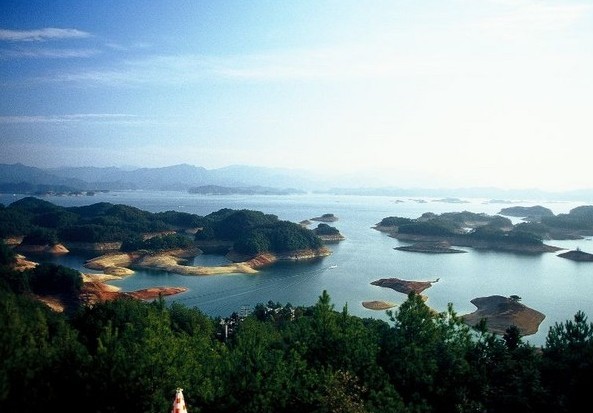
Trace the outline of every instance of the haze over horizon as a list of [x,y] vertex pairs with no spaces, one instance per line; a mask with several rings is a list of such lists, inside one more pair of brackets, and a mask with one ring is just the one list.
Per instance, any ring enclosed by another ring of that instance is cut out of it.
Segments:
[[236,164],[301,169],[326,174],[359,176],[397,187],[466,187],[535,188],[558,191],[593,187],[588,168],[592,151],[593,63],[593,3],[585,0],[542,0],[310,1],[280,2],[268,1],[62,1],[51,3],[36,1],[5,1],[0,7],[0,65],[2,92],[0,103],[0,163],[19,163],[43,168],[65,166],[114,166],[161,167],[184,163],[214,169]]

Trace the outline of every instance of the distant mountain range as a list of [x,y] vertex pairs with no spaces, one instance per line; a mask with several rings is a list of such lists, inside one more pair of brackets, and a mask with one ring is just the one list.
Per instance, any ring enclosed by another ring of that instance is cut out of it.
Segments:
[[297,193],[304,191],[341,195],[391,196],[398,197],[485,198],[494,203],[508,203],[512,200],[540,200],[577,201],[593,205],[593,188],[561,192],[550,192],[537,189],[516,189],[508,190],[496,188],[405,188],[373,186],[373,181],[364,187],[351,187],[351,182],[326,179],[306,171],[283,168],[272,168],[237,165],[214,169],[208,169],[187,164],[182,164],[158,168],[146,168],[128,169],[113,167],[79,167],[39,168],[17,164],[0,164],[0,192],[34,194],[53,192],[68,192],[118,190],[165,190],[188,191],[207,193],[266,193],[270,194]]
[[144,189],[145,190],[177,190],[186,191],[192,188],[210,185],[233,188],[262,186],[277,188],[296,188],[308,190],[316,187],[314,176],[308,176],[306,172],[287,169],[240,166],[231,166],[211,170],[186,164],[182,164],[159,168],[140,168],[131,170],[112,167],[82,167],[38,168],[16,163],[18,164],[0,164],[0,192],[42,192],[53,191],[60,192],[71,191]]

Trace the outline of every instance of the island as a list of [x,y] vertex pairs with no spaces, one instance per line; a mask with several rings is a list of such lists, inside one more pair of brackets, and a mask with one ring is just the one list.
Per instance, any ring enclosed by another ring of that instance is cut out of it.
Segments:
[[[78,207],[62,207],[34,197],[25,197],[0,210],[0,221],[11,224],[0,227],[0,238],[19,241],[14,250],[58,253],[81,252],[98,252],[103,254],[84,263],[87,268],[100,270],[107,274],[122,275],[133,274],[133,268],[155,269],[189,275],[203,275],[241,273],[252,274],[257,272],[257,268],[282,260],[302,261],[328,256],[331,252],[315,232],[296,223],[280,220],[277,216],[247,209],[237,210],[224,208],[205,216],[175,211],[153,213],[129,206],[104,202]],[[216,267],[187,266],[189,259],[206,252],[226,255],[233,263]],[[336,235],[330,226],[321,228],[325,235]]]
[[500,210],[499,214],[501,215],[526,218],[530,220],[541,220],[541,218],[545,216],[548,217],[554,216],[553,211],[548,208],[538,205],[534,206],[527,207],[521,206],[516,206],[504,208]]
[[292,188],[278,188],[259,186],[231,187],[215,185],[203,185],[189,188],[188,192],[192,194],[213,195],[284,195],[303,194],[305,191]]
[[338,229],[327,224],[323,223],[319,223],[317,227],[313,230],[316,235],[325,243],[334,243],[339,242],[346,239],[345,238]]
[[470,201],[462,200],[458,198],[446,197],[448,198],[436,199],[431,201],[433,202],[452,203],[467,203]]
[[541,224],[523,223],[513,225],[510,219],[498,215],[493,216],[482,213],[473,213],[468,211],[443,213],[439,215],[428,212],[415,219],[403,217],[385,217],[372,228],[399,240],[420,243],[447,243],[451,245],[481,249],[534,254],[559,251],[561,248],[545,244],[543,240],[547,233]]
[[450,253],[465,253],[468,251],[457,249],[451,248],[450,242],[444,241],[438,241],[436,242],[418,242],[411,245],[402,246],[396,247],[394,249],[403,251],[435,254]]
[[509,327],[514,326],[518,328],[521,335],[530,335],[535,334],[538,330],[539,326],[546,316],[542,313],[532,309],[519,302],[520,298],[517,296],[506,297],[498,295],[494,295],[486,297],[479,297],[469,301],[477,307],[475,312],[461,316],[462,321],[470,326],[474,327],[484,318],[488,331],[498,334],[504,334]]
[[558,254],[559,258],[560,257],[580,262],[593,262],[593,254],[584,252],[578,248],[575,250],[568,251]]
[[330,213],[326,213],[322,215],[317,217],[311,218],[312,221],[331,222],[334,222],[338,220],[338,219],[334,214]]
[[423,291],[432,286],[432,284],[438,282],[440,278],[438,278],[433,281],[415,281],[405,280],[397,278],[384,278],[371,282],[372,285],[374,285],[393,289],[396,291],[407,295],[411,292],[413,292],[420,295]]
[[368,309],[380,311],[381,310],[386,310],[394,307],[397,305],[394,303],[386,301],[374,300],[372,301],[363,301],[362,303],[363,307],[367,308]]

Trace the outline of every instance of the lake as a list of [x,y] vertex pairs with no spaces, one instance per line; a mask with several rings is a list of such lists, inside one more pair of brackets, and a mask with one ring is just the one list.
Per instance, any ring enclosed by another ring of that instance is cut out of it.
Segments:
[[[443,213],[459,211],[482,212],[493,215],[512,204],[494,203],[484,199],[465,199],[460,203],[428,198],[314,194],[274,196],[266,195],[253,196],[239,195],[214,196],[164,191],[115,191],[88,196],[43,196],[44,200],[63,206],[78,206],[101,202],[129,205],[152,212],[172,210],[205,215],[223,208],[256,210],[276,215],[279,219],[298,222],[328,213],[334,214],[339,220],[329,224],[339,229],[346,239],[336,244],[328,244],[333,253],[328,257],[305,263],[279,263],[263,269],[256,275],[185,276],[161,271],[137,271],[134,275],[111,283],[127,291],[156,286],[181,286],[189,288],[187,292],[165,298],[166,302],[177,301],[215,317],[247,311],[259,303],[275,302],[309,306],[315,303],[323,290],[327,290],[336,309],[341,311],[346,304],[351,315],[389,320],[385,312],[366,309],[360,303],[370,300],[382,300],[402,303],[407,296],[387,288],[371,285],[372,281],[391,277],[423,281],[441,279],[423,293],[428,297],[427,305],[438,311],[445,311],[449,302],[460,316],[476,310],[470,299],[492,295],[519,295],[522,303],[547,315],[536,334],[524,338],[532,344],[543,345],[549,329],[555,323],[570,320],[579,309],[593,316],[593,263],[569,261],[552,253],[530,255],[460,248],[469,252],[462,254],[427,254],[394,250],[398,246],[405,244],[371,228],[383,218],[389,216],[416,218],[425,212]],[[587,203],[527,200],[513,202],[517,206],[541,205],[551,209],[555,214],[568,212],[573,208]],[[547,244],[569,249],[579,248],[586,252],[593,252],[593,243],[590,237],[584,240],[546,241]],[[93,272],[83,267],[85,260],[91,257],[70,254],[49,260],[89,273]],[[227,262],[223,256],[201,255],[195,258],[195,265],[218,265]],[[1,194],[0,203],[7,205],[24,196]],[[317,222],[313,221],[309,228],[317,227]]]

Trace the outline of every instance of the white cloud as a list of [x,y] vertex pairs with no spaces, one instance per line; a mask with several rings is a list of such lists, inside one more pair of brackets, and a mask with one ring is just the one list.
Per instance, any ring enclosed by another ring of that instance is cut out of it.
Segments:
[[10,59],[27,58],[87,58],[99,54],[101,51],[94,49],[18,49],[16,50],[0,50],[0,58]]
[[541,2],[527,1],[507,1],[503,2],[496,2],[506,6],[505,10],[496,16],[479,21],[476,25],[481,29],[509,36],[513,36],[516,32],[523,33],[529,31],[547,32],[565,29],[591,13],[593,6],[589,4],[568,4],[564,3],[556,4],[552,4]]
[[43,29],[29,30],[16,30],[0,29],[0,41],[23,42],[45,41],[50,40],[55,40],[79,38],[86,38],[91,36],[91,34],[77,29],[73,29],[69,28],[65,29],[59,28],[41,28]]
[[0,124],[24,124],[47,123],[51,123],[55,124],[64,123],[83,122],[128,124],[135,123],[145,123],[148,121],[135,115],[125,114],[95,114],[92,113],[88,114],[49,115],[29,116],[0,116]]
[[320,49],[296,50],[220,57],[191,54],[173,55],[157,55],[131,60],[127,60],[103,69],[86,70],[60,74],[50,77],[38,78],[42,81],[69,82],[104,86],[115,85],[137,85],[148,84],[181,85],[194,84],[205,80],[272,81],[312,80],[337,81],[352,79],[390,77],[404,75],[415,75],[440,70],[430,56],[416,56],[404,55],[381,47],[356,45],[349,47],[340,47]]

